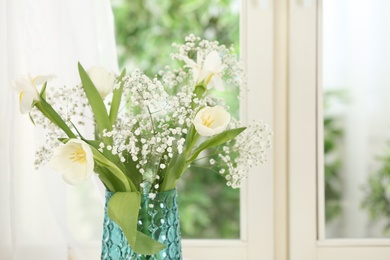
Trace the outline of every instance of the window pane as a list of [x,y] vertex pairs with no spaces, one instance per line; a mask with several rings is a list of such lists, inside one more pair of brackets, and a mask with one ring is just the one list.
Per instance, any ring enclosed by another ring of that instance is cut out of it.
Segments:
[[322,80],[324,108],[325,207],[326,233],[326,238],[351,238],[384,237],[390,236],[390,97],[390,20],[389,16],[390,4],[388,0],[363,1],[347,0],[328,0],[323,2],[323,17],[322,24],[323,28],[322,43],[323,49]]
[[[111,0],[115,19],[117,45],[120,67],[131,71],[137,67],[150,76],[157,74],[166,65],[173,65],[169,54],[175,51],[171,46],[173,42],[182,44],[186,35],[193,34],[209,40],[216,40],[227,46],[233,45],[237,55],[239,48],[239,0],[192,0],[156,1],[134,0]],[[226,186],[226,181],[219,173],[217,168],[204,168],[206,162],[211,158],[219,160],[218,156],[212,156],[197,162],[197,166],[183,175],[178,185],[182,238],[240,238],[240,220],[239,191]],[[82,239],[100,239],[101,232],[81,231],[80,227],[91,220],[74,209],[70,216],[74,224],[72,229],[77,233],[76,237]],[[220,93],[230,106],[230,113],[238,118],[239,110],[238,98],[239,94],[238,90],[234,93],[228,91]],[[87,197],[89,193],[93,193],[93,185],[86,186],[84,190],[79,192],[78,198]],[[101,219],[99,211],[93,209],[87,213],[93,212],[98,215],[91,218],[97,221]],[[87,195],[82,195],[83,191]],[[83,207],[82,203],[78,203]]]
[[[161,2],[139,0],[133,1],[119,1],[113,1],[116,24],[117,42],[119,53],[120,65],[129,68],[137,67],[151,75],[155,74],[166,65],[173,64],[169,54],[174,51],[171,46],[172,42],[183,43],[184,37],[192,33],[205,39],[217,40],[227,46],[234,45],[235,49],[239,51],[239,2],[235,0],[212,1],[194,0],[159,1]],[[239,238],[239,191],[226,187],[226,180],[217,174],[218,168],[207,169],[203,167],[205,163],[201,159],[198,163],[199,168],[195,168],[190,172],[186,172],[178,184],[182,237],[187,238]],[[231,111],[238,116],[238,104],[238,93],[223,93],[224,98],[230,99]],[[221,160],[216,155],[214,160]]]

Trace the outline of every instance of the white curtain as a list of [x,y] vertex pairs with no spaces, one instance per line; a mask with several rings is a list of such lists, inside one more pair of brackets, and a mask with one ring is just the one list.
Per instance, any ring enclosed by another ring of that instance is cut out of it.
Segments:
[[10,81],[18,75],[30,73],[32,75],[53,73],[57,75],[57,84],[75,84],[79,82],[76,62],[81,62],[85,68],[95,65],[100,65],[117,72],[117,62],[112,14],[109,0],[94,1],[90,0],[0,0],[0,167],[0,259],[28,260],[64,260],[69,258],[69,251],[80,253],[72,256],[72,259],[83,259],[82,252],[68,248],[77,247],[67,229],[66,186],[59,175],[48,169],[35,171],[33,165],[37,134],[27,115],[20,115],[18,105],[18,96],[10,86]]

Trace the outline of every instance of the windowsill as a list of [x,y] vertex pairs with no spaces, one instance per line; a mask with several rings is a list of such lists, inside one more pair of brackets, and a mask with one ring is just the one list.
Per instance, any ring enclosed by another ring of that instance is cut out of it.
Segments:
[[[187,256],[183,260],[188,260],[207,259],[208,257],[212,257],[208,259],[218,259],[218,257],[223,257],[220,259],[224,259],[224,256],[235,256],[231,259],[245,259],[241,257],[246,254],[246,244],[244,241],[237,239],[182,239],[183,254]],[[101,241],[92,241],[90,242],[82,242],[78,243],[83,253],[87,259],[100,259]],[[76,260],[71,257],[72,253],[72,249],[70,249],[70,253],[69,260]]]

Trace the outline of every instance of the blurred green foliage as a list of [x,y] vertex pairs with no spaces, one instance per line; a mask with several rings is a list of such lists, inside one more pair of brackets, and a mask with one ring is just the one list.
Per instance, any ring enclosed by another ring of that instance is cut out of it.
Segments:
[[[116,30],[116,38],[120,67],[130,69],[139,68],[151,77],[166,65],[173,66],[169,53],[173,52],[172,42],[182,43],[186,35],[193,34],[209,40],[216,40],[227,46],[233,45],[237,53],[239,49],[239,1],[234,0],[112,0]],[[226,186],[226,180],[217,173],[211,169],[203,167],[204,163],[200,160],[192,170],[185,173],[178,185],[182,238],[239,238],[239,214],[240,210],[239,201],[239,191]],[[227,91],[221,95],[230,106],[233,114],[238,114],[238,90],[234,92]]]
[[325,189],[325,216],[326,222],[330,222],[340,215],[342,210],[341,205],[342,194],[341,191],[341,179],[340,179],[342,163],[341,147],[341,143],[344,132],[342,126],[340,126],[340,118],[336,115],[328,112],[335,102],[340,103],[344,103],[346,100],[346,93],[342,90],[336,90],[334,91],[325,91],[323,97],[324,117],[323,121],[324,127],[324,157]]
[[[341,201],[342,199],[342,185],[341,178],[342,157],[340,153],[342,146],[342,140],[344,133],[342,126],[340,126],[340,118],[334,115],[325,112],[336,102],[339,104],[344,104],[348,102],[348,93],[342,90],[330,91],[324,93],[324,143],[325,165],[325,194],[326,216],[326,221],[329,222],[341,215],[342,211]],[[361,203],[362,208],[366,209],[370,215],[371,219],[375,221],[383,221],[384,225],[383,232],[383,236],[390,237],[390,143],[389,141],[387,147],[382,156],[378,156],[377,161],[380,165],[379,169],[370,175],[367,182],[363,187],[364,197]]]
[[390,143],[388,143],[387,148],[383,156],[379,157],[377,161],[381,163],[379,170],[370,175],[368,179],[368,184],[364,186],[365,193],[365,197],[362,203],[362,207],[368,210],[372,220],[380,220],[385,221],[385,225],[383,231],[383,235],[390,238]]
[[184,37],[191,33],[206,39],[213,40],[217,40],[227,46],[234,44],[236,50],[239,50],[239,26],[238,1],[234,0],[163,0],[159,1],[153,0],[112,0],[113,9],[115,17],[116,35],[120,67],[135,68],[136,67],[140,69],[150,76],[155,74],[167,64],[173,64],[168,54],[172,51],[171,44],[174,42],[183,42]]

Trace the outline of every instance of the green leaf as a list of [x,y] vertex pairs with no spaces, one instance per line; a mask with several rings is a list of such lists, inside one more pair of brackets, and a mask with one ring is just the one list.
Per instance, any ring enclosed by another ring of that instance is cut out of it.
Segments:
[[111,124],[111,125],[115,125],[116,120],[119,109],[120,104],[123,90],[124,83],[122,80],[126,72],[126,71],[124,68],[118,80],[119,81],[121,82],[120,85],[119,89],[115,89],[113,92],[113,95],[110,110],[109,116]]
[[108,203],[108,215],[114,222],[120,226],[126,237],[128,241],[131,246],[135,245],[137,228],[138,217],[139,209],[141,201],[141,197],[139,192],[116,192],[110,199]]
[[46,100],[46,92],[47,82],[45,82],[41,90],[39,95],[41,98]]
[[76,138],[76,136],[67,125],[54,109],[53,109],[51,105],[47,103],[45,99],[41,98],[40,101],[36,102],[35,105],[48,119],[60,128],[67,134],[69,138]]
[[141,254],[148,255],[152,255],[157,253],[167,247],[163,244],[155,240],[150,237],[139,231],[137,231],[136,243],[135,244],[132,248],[136,253]]
[[99,178],[105,186],[107,190],[114,192],[117,191],[121,190],[123,186],[121,182],[114,176],[114,178],[112,178],[112,174],[106,169],[107,168],[101,167],[95,164],[94,170],[98,175]]
[[242,128],[237,128],[228,130],[221,133],[215,136],[214,136],[200,144],[194,151],[192,155],[188,160],[187,158],[187,162],[191,162],[196,159],[201,152],[206,149],[215,146],[217,146],[235,138],[236,136],[246,129],[246,127],[240,127]]
[[85,92],[92,109],[98,129],[104,143],[107,144],[112,144],[112,138],[107,137],[103,137],[103,130],[112,131],[112,125],[102,98],[86,72],[80,63],[78,63],[78,67],[80,76],[82,82],[83,88]]
[[35,122],[33,118],[29,112],[29,116],[30,120],[34,126],[36,126]]
[[85,139],[81,134],[73,123],[74,122],[70,122],[70,123],[73,127],[79,136],[82,140],[86,140]]
[[138,231],[137,228],[139,209],[141,201],[141,197],[139,192],[116,192],[111,198],[108,203],[108,215],[114,222],[120,226],[123,232],[126,237],[129,244],[135,253],[149,255],[155,254],[165,248],[165,246],[157,241]]
[[[112,152],[107,150],[108,149],[104,149],[102,154],[109,160],[117,166],[123,172],[125,172],[125,167],[120,160],[119,156],[117,155],[112,154]],[[84,141],[98,150],[101,142],[101,140],[89,140],[82,138],[83,142]]]
[[125,191],[135,191],[137,190],[133,183],[126,176],[118,167],[117,165],[112,162],[108,159],[94,147],[91,144],[90,147],[94,155],[94,159],[95,161],[99,166],[107,168],[111,173],[123,183]]
[[[186,161],[186,157],[184,154],[180,154],[177,159],[173,165],[173,167],[168,171],[174,173],[175,179],[176,177],[177,181],[184,172],[187,168],[189,164],[190,163]],[[170,187],[170,189],[173,189],[175,187]],[[176,186],[176,183],[175,184]]]

